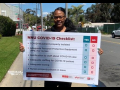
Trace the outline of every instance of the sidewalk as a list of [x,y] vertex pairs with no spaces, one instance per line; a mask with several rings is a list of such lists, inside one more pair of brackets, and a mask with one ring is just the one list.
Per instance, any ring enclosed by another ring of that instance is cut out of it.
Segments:
[[[23,60],[22,59],[23,55],[21,51],[15,60],[6,74],[4,78],[0,83],[0,87],[44,87],[44,81],[40,81],[28,80],[23,80],[23,74],[22,76],[23,70]],[[72,87],[90,87],[88,85],[84,84],[72,83]],[[13,74],[12,72],[13,70],[14,72]],[[15,74],[16,71],[18,73]]]

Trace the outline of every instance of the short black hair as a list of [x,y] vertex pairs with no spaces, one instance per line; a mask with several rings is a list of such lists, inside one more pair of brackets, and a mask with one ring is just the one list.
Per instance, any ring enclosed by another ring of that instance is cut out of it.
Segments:
[[[68,18],[66,18],[64,25],[67,27],[72,28],[70,29],[76,30],[76,28],[72,21]],[[64,12],[64,13],[66,17],[66,10],[64,8],[60,7],[57,8],[53,11],[56,12],[54,11],[59,10],[63,12]],[[53,12],[53,14],[54,14],[54,13]]]

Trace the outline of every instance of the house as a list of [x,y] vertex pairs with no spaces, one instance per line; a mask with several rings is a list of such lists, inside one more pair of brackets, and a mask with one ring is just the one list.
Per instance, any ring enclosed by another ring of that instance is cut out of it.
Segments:
[[[18,5],[14,6],[15,5],[9,5],[4,3],[0,3],[0,15],[7,16],[11,18],[15,23],[16,21],[16,25],[17,23],[19,29],[20,25],[19,23],[21,22],[25,22],[24,21],[23,16],[23,12],[21,8],[20,9]],[[22,23],[21,24],[22,27]]]
[[0,15],[6,16],[10,17],[10,12],[11,14],[10,7],[6,4],[4,3],[0,3]]

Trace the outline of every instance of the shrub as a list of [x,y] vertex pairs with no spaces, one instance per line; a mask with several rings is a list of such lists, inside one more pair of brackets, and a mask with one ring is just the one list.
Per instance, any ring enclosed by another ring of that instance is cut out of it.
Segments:
[[9,17],[3,16],[0,15],[0,32],[2,35],[3,36],[11,36],[15,35],[16,29],[16,23],[11,19]]
[[2,34],[0,34],[0,40],[2,38]]
[[22,35],[22,31],[18,31],[18,35]]
[[2,34],[0,34],[0,40],[2,38]]

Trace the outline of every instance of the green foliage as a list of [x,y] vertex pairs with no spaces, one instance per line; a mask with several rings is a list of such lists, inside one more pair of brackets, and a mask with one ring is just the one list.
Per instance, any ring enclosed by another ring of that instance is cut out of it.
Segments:
[[22,35],[22,31],[18,31],[19,36],[21,33]]
[[46,21],[45,24],[45,26],[53,26],[54,25],[54,21],[52,20],[48,21]]
[[2,38],[2,34],[0,34],[0,40]]
[[88,8],[87,9],[85,14],[86,20],[91,22],[94,23],[103,22],[101,23],[105,22],[104,23],[106,22],[115,23],[120,23],[120,15],[119,17],[120,13],[120,3],[97,3],[94,5],[92,5]]
[[34,14],[27,13],[23,13],[23,15],[25,23],[27,23],[31,26],[35,25],[37,21],[37,23],[40,23],[39,19],[40,21],[40,18],[33,15]]
[[13,20],[8,17],[4,16],[0,16],[0,33],[4,36],[11,36],[15,35],[16,28],[16,24]]

